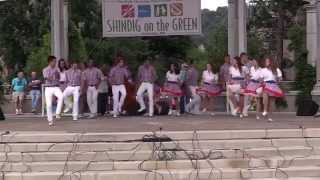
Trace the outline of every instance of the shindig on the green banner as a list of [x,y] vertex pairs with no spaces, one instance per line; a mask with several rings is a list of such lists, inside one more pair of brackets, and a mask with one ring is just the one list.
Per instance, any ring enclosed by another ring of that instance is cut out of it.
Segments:
[[196,18],[173,18],[171,22],[172,23],[166,22],[165,22],[161,19],[156,22],[152,23],[152,25],[151,26],[149,22],[148,25],[153,27],[148,29],[142,27],[145,27],[145,25],[140,25],[138,19],[128,20],[107,20],[107,31],[110,32],[158,32],[165,32],[169,31],[170,27],[173,31],[188,31],[197,30],[198,26],[199,26],[198,19]]
[[112,0],[103,0],[103,33],[104,37],[119,37],[142,36],[156,36],[179,35],[197,35],[201,34],[201,18],[200,1],[196,0],[176,0],[156,1],[152,0],[136,1],[125,1],[127,2]]

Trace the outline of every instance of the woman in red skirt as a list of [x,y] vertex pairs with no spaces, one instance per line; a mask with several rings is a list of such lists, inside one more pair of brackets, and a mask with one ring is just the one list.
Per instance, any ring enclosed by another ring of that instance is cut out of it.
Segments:
[[[203,70],[201,87],[197,89],[197,93],[201,96],[203,103],[203,112],[205,113],[208,109],[210,104],[212,103],[213,97],[220,95],[221,91],[221,86],[218,85],[218,74],[214,73],[213,70],[212,66],[211,64],[207,64],[206,69],[204,72]],[[214,113],[211,113],[211,115],[214,115]]]
[[[274,102],[275,98],[279,97],[283,97],[284,95],[283,91],[280,88],[278,84],[279,82],[282,78],[282,73],[281,71],[274,62],[272,58],[266,58],[264,64],[265,67],[261,70],[261,76],[263,80],[263,100],[264,110],[262,114],[265,117],[267,117],[269,113],[273,112],[272,111],[271,107]],[[268,120],[270,122],[274,121],[269,117]]]
[[[257,107],[256,106],[257,113],[256,118],[259,119],[260,119],[259,115],[258,115],[261,110],[261,101],[262,93],[263,87],[262,89],[261,74],[261,68],[256,60],[252,60],[252,66],[250,69],[250,74],[249,72],[250,79],[247,86],[244,91],[245,98],[245,102],[246,101],[252,102],[253,98],[255,100]],[[247,103],[250,105],[247,107],[245,107],[245,109],[243,113],[244,117],[247,117],[248,115],[248,109],[250,108],[251,104],[252,103]]]
[[163,88],[161,89],[161,93],[164,95],[168,96],[169,98],[170,109],[168,115],[173,115],[174,113],[173,108],[174,110],[174,105],[176,110],[175,113],[178,116],[180,116],[180,108],[179,104],[180,104],[179,100],[183,93],[181,89],[181,82],[179,78],[179,72],[178,65],[176,64],[171,64],[170,66],[170,70],[167,72],[166,77],[166,81]]

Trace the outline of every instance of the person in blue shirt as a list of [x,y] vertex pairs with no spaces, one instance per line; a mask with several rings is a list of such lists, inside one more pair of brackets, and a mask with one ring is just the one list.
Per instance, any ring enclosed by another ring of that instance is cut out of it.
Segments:
[[15,102],[16,108],[16,114],[18,115],[22,114],[23,102],[25,94],[25,91],[27,87],[27,81],[24,76],[24,74],[22,71],[17,73],[18,77],[17,77],[12,80],[13,100]]

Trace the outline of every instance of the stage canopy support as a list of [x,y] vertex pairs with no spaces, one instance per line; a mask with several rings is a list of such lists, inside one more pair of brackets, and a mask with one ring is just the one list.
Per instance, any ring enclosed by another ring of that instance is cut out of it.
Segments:
[[245,0],[228,0],[228,51],[231,56],[231,57],[238,56],[243,52],[247,52],[247,32],[246,28],[247,24],[247,6]]
[[69,47],[68,42],[68,14],[69,4],[68,0],[51,0],[51,29],[52,55],[56,56],[57,58],[58,59],[63,58],[67,60],[68,58],[68,51]]

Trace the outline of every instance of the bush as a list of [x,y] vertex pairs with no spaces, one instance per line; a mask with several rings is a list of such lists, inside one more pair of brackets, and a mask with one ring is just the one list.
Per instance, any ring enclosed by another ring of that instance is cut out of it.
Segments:
[[291,41],[291,43],[289,46],[290,50],[295,52],[295,60],[294,64],[296,68],[297,72],[296,74],[295,85],[296,88],[299,92],[296,102],[296,104],[300,101],[307,98],[307,99],[311,99],[312,98],[311,93],[313,89],[316,82],[316,72],[315,67],[307,63],[308,50],[307,52],[305,45],[306,44],[305,39],[306,35],[305,28],[303,25],[295,24],[294,25],[290,27],[288,32],[288,36]]
[[27,60],[27,63],[25,69],[26,72],[29,73],[33,71],[36,71],[39,75],[42,74],[42,70],[47,64],[47,60],[46,62],[48,55],[52,54],[51,53],[51,39],[50,41],[51,36],[49,32],[42,37],[42,40],[41,45],[42,46],[33,48],[30,55]]

